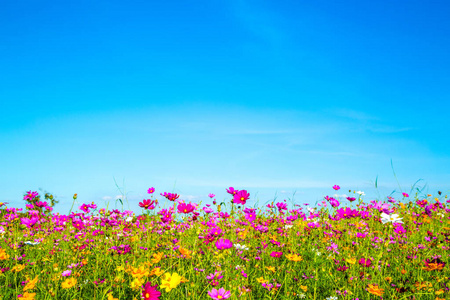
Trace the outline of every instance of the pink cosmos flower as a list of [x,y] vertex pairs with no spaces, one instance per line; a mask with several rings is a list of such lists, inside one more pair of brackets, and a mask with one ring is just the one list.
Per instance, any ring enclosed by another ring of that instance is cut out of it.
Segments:
[[230,297],[231,293],[230,291],[227,291],[223,288],[221,288],[218,290],[215,288],[208,292],[208,294],[212,299],[217,300],[227,299]]
[[370,267],[372,264],[372,260],[367,258],[368,259],[364,258],[362,258],[357,262],[361,265],[366,267]]
[[233,245],[233,244],[230,240],[221,238],[222,239],[218,239],[215,244],[218,250],[222,250],[231,248]]
[[61,276],[66,277],[71,275],[72,271],[71,270],[67,270],[62,272]]
[[39,195],[37,191],[35,191],[31,192],[31,191],[32,190],[28,191],[26,195],[25,195],[23,199],[30,202],[31,201]]
[[351,202],[355,201],[357,199],[353,197],[347,197],[346,199],[350,201]]
[[329,203],[330,201],[331,206],[336,207],[338,207],[340,205],[339,201],[333,198],[330,198]]
[[410,196],[406,193],[403,193],[401,194],[405,197],[409,197]]
[[157,287],[157,285],[153,286],[152,287],[150,282],[148,282],[143,286],[142,295],[142,299],[147,300],[159,300],[160,295],[161,297],[161,292],[160,292],[156,289]]
[[233,203],[237,204],[241,204],[245,205],[246,201],[249,199],[250,195],[246,190],[240,190],[235,194],[233,199]]
[[161,193],[160,195],[166,198],[171,201],[173,201],[179,198],[179,195],[175,193],[171,193],[163,192],[165,193]]
[[139,202],[139,205],[141,208],[150,209],[148,208],[153,209],[155,208],[154,203],[155,205],[155,202],[149,199],[145,199],[141,202]]
[[187,214],[193,211],[194,211],[194,206],[192,204],[180,203],[177,208],[179,213],[182,213]]
[[238,191],[239,190],[235,190],[233,187],[229,187],[229,189],[227,189],[227,193],[228,193],[234,196]]
[[155,189],[156,188],[152,187],[148,189],[147,193],[150,194],[154,193]]
[[210,198],[214,198],[215,196],[216,195],[211,193],[208,195]]
[[338,185],[334,185],[333,188],[335,190],[339,190],[340,188],[340,186]]
[[281,257],[283,253],[284,252],[275,252],[275,251],[271,253],[270,256],[275,257]]

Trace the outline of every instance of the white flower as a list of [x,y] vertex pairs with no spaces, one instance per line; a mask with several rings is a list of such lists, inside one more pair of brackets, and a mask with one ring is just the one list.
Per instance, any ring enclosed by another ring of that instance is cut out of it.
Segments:
[[307,207],[307,209],[312,215],[315,211],[315,208],[313,208]]
[[325,299],[328,300],[336,300],[339,298],[335,296],[331,296]]
[[383,212],[382,214],[381,212],[381,220],[383,224],[385,224],[389,222],[396,223],[403,223],[402,219],[401,217],[400,219],[398,214],[395,214],[389,215]]
[[364,196],[365,194],[365,193],[361,191],[359,191],[355,192],[361,196]]
[[247,246],[236,243],[236,244],[233,245],[237,248],[235,249],[242,250],[248,250],[249,248]]
[[318,256],[322,255],[321,254],[321,252],[317,251],[316,254]]
[[302,294],[297,295],[300,297],[298,298],[305,298],[306,296],[306,295],[302,293]]
[[24,244],[29,245],[36,245],[40,243],[41,242],[35,242],[28,241],[24,242]]
[[293,227],[293,225],[285,225],[284,227],[285,229],[289,229]]
[[128,222],[132,221],[133,218],[131,217],[127,217],[125,221]]

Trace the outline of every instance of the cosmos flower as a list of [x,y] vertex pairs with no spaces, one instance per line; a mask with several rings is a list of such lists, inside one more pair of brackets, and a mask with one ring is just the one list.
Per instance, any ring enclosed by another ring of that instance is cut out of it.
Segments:
[[400,219],[398,214],[395,214],[389,215],[383,212],[382,214],[381,212],[381,222],[384,224],[391,222],[394,223],[403,223],[402,219],[401,217]]
[[154,193],[155,189],[156,188],[152,187],[148,189],[147,193],[150,194]]
[[223,288],[221,288],[218,290],[215,288],[208,292],[208,294],[212,299],[217,300],[227,299],[230,297],[231,293],[230,291],[227,291]]
[[67,289],[72,288],[77,282],[78,281],[74,278],[69,278],[67,279],[61,284],[62,288]]
[[181,281],[182,278],[176,273],[173,273],[172,275],[169,273],[165,273],[164,276],[164,278],[162,279],[160,287],[166,289],[166,292],[170,292],[172,289],[177,287]]
[[156,289],[158,285],[152,286],[150,282],[148,282],[143,286],[142,295],[142,299],[147,300],[159,300],[160,295],[161,297],[161,292],[160,292]]
[[334,185],[333,188],[335,190],[339,190],[340,188],[340,186],[338,185]]
[[222,239],[218,239],[215,244],[218,250],[222,250],[231,248],[233,245],[233,244],[230,240],[220,238]]
[[246,201],[249,199],[250,195],[246,190],[240,190],[235,194],[233,199],[233,203],[237,204],[241,204],[245,205]]

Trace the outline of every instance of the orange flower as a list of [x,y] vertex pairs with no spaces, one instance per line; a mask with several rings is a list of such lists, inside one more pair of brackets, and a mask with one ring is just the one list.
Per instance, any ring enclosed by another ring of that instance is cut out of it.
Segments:
[[33,293],[25,292],[20,299],[23,300],[33,300],[35,299],[36,293]]
[[159,262],[162,258],[164,254],[161,252],[157,253],[154,253],[153,255],[153,259],[151,260],[153,264],[155,264]]
[[384,292],[384,289],[382,289],[377,285],[369,284],[368,287],[367,291],[372,294],[379,296],[382,296]]
[[192,251],[189,251],[189,250],[182,247],[181,247],[177,250],[179,250],[179,252],[187,258],[190,258],[190,255]]
[[26,290],[34,289],[36,284],[38,280],[38,276],[35,277],[35,278],[27,283],[23,289],[23,291],[28,291]]
[[5,260],[9,259],[10,256],[7,254],[6,255],[6,251],[4,249],[0,248],[0,260]]

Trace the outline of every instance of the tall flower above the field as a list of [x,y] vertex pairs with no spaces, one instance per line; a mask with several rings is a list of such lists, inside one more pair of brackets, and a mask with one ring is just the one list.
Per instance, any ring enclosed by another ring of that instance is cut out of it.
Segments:
[[39,196],[38,192],[34,191],[32,192],[31,190],[29,191],[25,195],[23,199],[29,202],[31,202],[35,198]]
[[340,205],[339,201],[333,198],[330,198],[329,201],[332,207],[338,207]]
[[160,292],[156,289],[158,285],[152,286],[150,282],[147,282],[143,287],[142,295],[142,299],[147,300],[159,300],[160,295],[161,297],[161,292]]
[[174,201],[179,198],[179,195],[175,193],[171,193],[163,192],[165,193],[161,193],[160,195],[171,201]]
[[155,189],[156,188],[152,187],[148,189],[147,193],[149,194],[153,194],[155,190]]
[[218,239],[215,244],[218,250],[222,250],[231,248],[233,245],[233,244],[230,240],[221,238],[222,239]]
[[334,184],[333,189],[337,191],[338,189],[339,191],[340,187],[339,185],[335,185]]
[[241,204],[245,205],[246,201],[249,199],[250,195],[246,190],[240,190],[235,194],[233,199],[233,203],[237,204]]
[[86,213],[89,213],[90,212],[89,207],[87,204],[84,204],[80,206],[79,209]]
[[402,219],[401,217],[400,219],[398,214],[395,214],[389,215],[383,212],[382,214],[381,212],[381,222],[384,224],[391,222],[394,223],[403,223]]
[[154,203],[155,205],[155,201],[153,201],[149,199],[145,199],[141,202],[139,202],[139,206],[142,208],[148,209],[152,209],[151,210],[155,208]]
[[162,279],[160,287],[166,289],[166,292],[170,292],[172,289],[177,287],[180,283],[182,278],[176,273],[173,273],[172,275],[169,273],[165,273],[164,276],[164,278]]
[[410,196],[406,193],[402,193],[403,197],[407,197],[406,198]]
[[178,208],[178,212],[181,213],[187,214],[193,211],[194,211],[194,206],[192,204],[180,203],[177,208]]
[[209,193],[208,195],[210,198],[214,198],[215,196],[215,194]]
[[234,196],[234,194],[235,196],[238,191],[239,193],[239,191],[234,189],[233,187],[229,187],[229,189],[227,189],[227,193],[228,193]]
[[208,294],[212,299],[217,300],[227,299],[230,297],[231,293],[230,291],[227,291],[223,288],[221,288],[218,290],[215,288],[208,292]]

